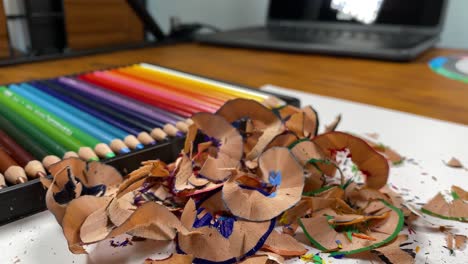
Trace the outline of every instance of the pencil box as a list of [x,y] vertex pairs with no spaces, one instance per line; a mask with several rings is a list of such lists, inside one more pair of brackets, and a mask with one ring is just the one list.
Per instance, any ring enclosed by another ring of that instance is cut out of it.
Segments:
[[[24,183],[6,187],[0,190],[0,225],[2,225],[39,212],[46,210],[45,199],[45,191],[38,178]],[[141,150],[133,151],[130,153],[117,156],[115,158],[104,160],[103,163],[113,166],[117,169],[124,175],[140,167],[141,162],[147,160],[161,159],[162,161],[169,162],[175,160],[183,146],[185,137],[173,137],[156,145],[148,146]],[[285,101],[287,104],[300,107],[300,100],[296,98],[270,93]],[[230,83],[229,84],[248,89],[254,89],[236,84]],[[207,79],[213,80],[215,79],[203,77]]]

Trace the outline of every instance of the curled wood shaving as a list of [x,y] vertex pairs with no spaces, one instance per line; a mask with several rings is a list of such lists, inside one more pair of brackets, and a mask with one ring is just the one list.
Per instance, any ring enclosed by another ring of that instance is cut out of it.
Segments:
[[375,249],[374,252],[377,252],[379,256],[386,260],[386,263],[401,264],[411,264],[415,262],[415,261],[414,257],[409,254],[405,251],[403,251],[400,247],[400,245],[407,241],[408,237],[407,235],[399,235],[393,242],[382,247]]

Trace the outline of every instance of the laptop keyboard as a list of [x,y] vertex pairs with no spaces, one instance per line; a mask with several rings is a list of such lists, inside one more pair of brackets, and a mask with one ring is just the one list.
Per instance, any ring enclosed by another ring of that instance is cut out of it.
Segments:
[[281,41],[288,41],[304,43],[315,43],[329,45],[335,45],[339,44],[346,45],[377,48],[383,48],[387,47],[396,48],[407,48],[415,45],[428,37],[424,35],[404,33],[369,31],[343,30],[333,29],[306,28],[304,27],[290,27],[283,26],[279,27],[268,27],[268,34],[270,38]]

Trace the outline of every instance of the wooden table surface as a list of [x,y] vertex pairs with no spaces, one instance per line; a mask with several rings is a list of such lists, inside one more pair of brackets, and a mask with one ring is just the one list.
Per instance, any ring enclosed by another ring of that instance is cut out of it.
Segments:
[[434,56],[464,53],[460,50],[433,49],[412,63],[396,63],[370,60],[313,55],[293,54],[265,51],[216,47],[194,44],[178,44],[168,46],[140,49],[67,59],[27,64],[0,68],[0,83],[4,84],[44,78],[141,62],[154,63],[213,78],[255,87],[267,84],[273,84],[318,94],[340,98],[375,105],[468,125],[468,84],[448,79],[429,70],[427,63]]

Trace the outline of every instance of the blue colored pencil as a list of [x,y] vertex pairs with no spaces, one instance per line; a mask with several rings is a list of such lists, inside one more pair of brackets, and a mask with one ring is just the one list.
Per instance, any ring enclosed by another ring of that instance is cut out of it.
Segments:
[[89,100],[87,97],[75,92],[71,92],[66,88],[55,82],[49,81],[40,81],[33,83],[42,90],[46,92],[52,91],[70,99],[78,102],[96,110],[109,116],[116,120],[116,122],[119,122],[123,124],[127,124],[134,129],[138,130],[140,129],[144,131],[151,131],[154,127],[150,125],[128,116],[120,111],[122,109],[114,108],[110,107],[104,104]]
[[[145,131],[145,129],[137,127],[120,120],[116,117],[115,112],[104,107],[93,103],[88,99],[77,94],[69,94],[61,93],[57,90],[55,90],[51,87],[48,86],[43,83],[33,82],[32,85],[37,88],[44,92],[61,100],[69,104],[114,126],[127,132],[128,133],[136,136],[141,132]],[[150,129],[150,127],[146,127],[144,128]]]
[[119,105],[115,105],[111,103],[105,98],[98,97],[88,94],[82,92],[82,91],[78,90],[73,87],[66,84],[55,81],[51,81],[59,85],[62,90],[68,93],[72,92],[77,93],[85,97],[92,98],[95,103],[100,104],[106,105],[107,107],[112,109],[134,120],[135,121],[143,123],[153,128],[157,127],[162,129],[166,123],[162,121],[156,119],[150,118],[144,115],[140,115],[139,113],[134,112],[128,108],[122,107]]
[[82,111],[64,102],[59,98],[57,98],[41,91],[32,85],[27,83],[23,83],[20,87],[26,87],[27,91],[43,99],[48,101],[50,104],[54,104],[63,110],[91,123],[95,126],[108,133],[109,134],[114,136],[118,138],[124,138],[129,134],[124,131],[88,114],[88,113]]

